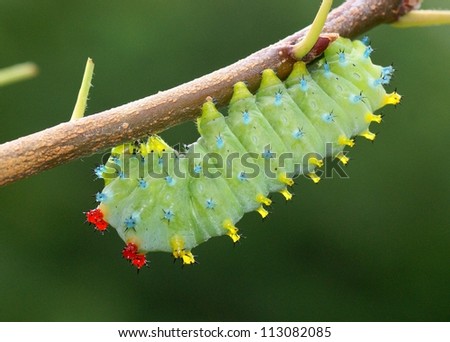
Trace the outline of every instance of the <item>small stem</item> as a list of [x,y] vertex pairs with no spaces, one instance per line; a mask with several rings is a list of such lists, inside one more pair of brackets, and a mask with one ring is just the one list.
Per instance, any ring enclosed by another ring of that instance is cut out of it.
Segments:
[[403,16],[398,19],[398,21],[391,24],[394,27],[399,28],[420,27],[438,25],[450,25],[450,10],[414,10]]
[[317,40],[325,24],[327,17],[332,5],[333,1],[331,0],[323,0],[321,5],[311,26],[305,37],[298,43],[293,47],[293,53],[295,58],[299,60],[303,58],[313,47]]
[[71,117],[70,121],[73,121],[82,118],[84,115],[87,103],[88,98],[89,90],[92,85],[91,84],[94,68],[94,64],[92,59],[88,57],[82,81],[75,106]]
[[31,78],[37,75],[38,71],[38,67],[34,63],[30,62],[18,64],[12,66],[0,69],[0,86],[4,86],[16,82]]

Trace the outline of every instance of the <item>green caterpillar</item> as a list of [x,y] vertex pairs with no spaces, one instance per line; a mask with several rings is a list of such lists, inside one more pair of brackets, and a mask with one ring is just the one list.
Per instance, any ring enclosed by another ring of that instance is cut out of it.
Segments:
[[96,195],[99,207],[86,213],[87,221],[95,225],[96,229],[103,231],[111,224],[126,243],[122,255],[139,269],[147,264],[146,253],[160,251],[169,252],[185,264],[196,263],[191,249],[215,236],[228,235],[235,243],[241,238],[236,224],[246,212],[258,211],[264,219],[268,214],[266,207],[272,204],[267,194],[278,191],[287,201],[293,197],[288,188],[293,185],[295,176],[305,175],[317,183],[320,179],[314,169],[323,166],[324,157],[338,158],[343,165],[349,161],[343,148],[354,146],[354,136],[362,136],[372,141],[376,136],[368,129],[371,122],[381,123],[381,116],[373,113],[387,104],[399,104],[401,96],[395,92],[387,94],[383,86],[389,83],[393,70],[392,66],[383,67],[372,64],[370,57],[372,49],[366,40],[354,42],[340,37],[326,49],[322,58],[307,66],[302,62],[297,62],[288,78],[283,83],[270,68],[263,71],[260,87],[253,96],[242,81],[236,84],[228,108],[228,116],[222,116],[211,99],[204,103],[198,122],[199,140],[180,153],[169,146],[158,136],[151,136],[147,140],[124,144],[113,148],[107,163],[95,169],[96,176],[105,180],[105,188]]

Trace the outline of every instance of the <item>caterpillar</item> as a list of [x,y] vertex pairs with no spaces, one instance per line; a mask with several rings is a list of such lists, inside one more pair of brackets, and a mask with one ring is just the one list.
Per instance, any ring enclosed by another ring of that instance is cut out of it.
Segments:
[[328,46],[321,58],[308,65],[300,61],[295,63],[292,71],[283,83],[272,69],[262,71],[260,87],[255,94],[251,93],[244,82],[236,82],[226,117],[217,110],[211,98],[203,104],[197,123],[200,138],[182,151],[175,150],[156,135],[114,147],[106,163],[95,168],[95,175],[105,181],[105,188],[96,194],[98,207],[86,213],[86,220],[102,233],[109,226],[114,227],[126,244],[121,255],[139,270],[149,264],[145,255],[149,252],[168,252],[185,265],[197,263],[191,250],[212,237],[228,235],[235,244],[241,236],[236,224],[246,212],[257,211],[264,219],[269,213],[267,209],[271,204],[270,193],[278,192],[288,201],[294,196],[289,190],[297,176],[303,175],[317,183],[321,179],[315,169],[322,167],[324,158],[337,158],[341,164],[348,164],[345,147],[353,147],[358,135],[372,141],[376,136],[368,129],[372,122],[381,123],[382,117],[374,112],[383,106],[399,104],[401,97],[397,92],[387,93],[383,87],[389,83],[394,71],[392,66],[383,67],[373,64],[370,57],[373,50],[366,38],[361,41],[339,38]]

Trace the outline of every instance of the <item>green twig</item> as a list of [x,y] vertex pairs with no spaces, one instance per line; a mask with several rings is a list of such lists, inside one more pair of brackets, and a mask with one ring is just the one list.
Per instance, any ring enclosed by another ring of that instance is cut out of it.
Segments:
[[0,86],[4,86],[16,82],[31,78],[37,75],[38,71],[38,67],[34,63],[30,62],[18,64],[12,66],[0,69]]
[[87,103],[88,98],[89,90],[92,85],[91,84],[94,68],[94,64],[92,59],[88,57],[82,81],[75,106],[71,117],[70,121],[73,121],[82,118],[84,115]]
[[305,37],[298,43],[293,47],[293,53],[296,59],[300,60],[302,58],[312,49],[318,38],[325,24],[327,17],[332,5],[333,0],[323,0],[321,5],[311,26]]
[[398,19],[398,21],[391,24],[393,27],[400,28],[419,27],[439,25],[450,25],[450,10],[414,10],[403,16]]

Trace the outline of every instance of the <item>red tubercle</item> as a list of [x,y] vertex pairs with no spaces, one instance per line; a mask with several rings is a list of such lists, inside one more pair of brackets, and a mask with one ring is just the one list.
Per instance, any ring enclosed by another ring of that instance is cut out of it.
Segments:
[[122,255],[125,259],[130,260],[132,260],[137,254],[138,249],[136,245],[133,243],[128,243],[124,248],[122,251]]
[[99,219],[103,219],[103,213],[99,210],[101,209],[96,208],[85,213],[87,221],[90,223],[95,224],[95,222],[99,220]]
[[134,265],[138,270],[142,268],[143,266],[147,266],[148,263],[146,258],[145,254],[137,254],[131,261],[132,265]]
[[137,245],[131,242],[130,242],[123,248],[122,253],[122,255],[125,259],[130,260],[132,265],[136,267],[138,270],[145,266],[149,265],[145,255],[146,254],[138,253],[138,249]]
[[102,232],[106,230],[108,226],[108,224],[103,218],[103,214],[99,208],[96,208],[85,213],[87,222],[91,223],[91,224],[95,225],[96,230],[100,231]]
[[95,226],[98,231],[102,231],[102,232],[106,230],[108,226],[108,223],[107,222],[103,220],[100,220],[95,223]]

